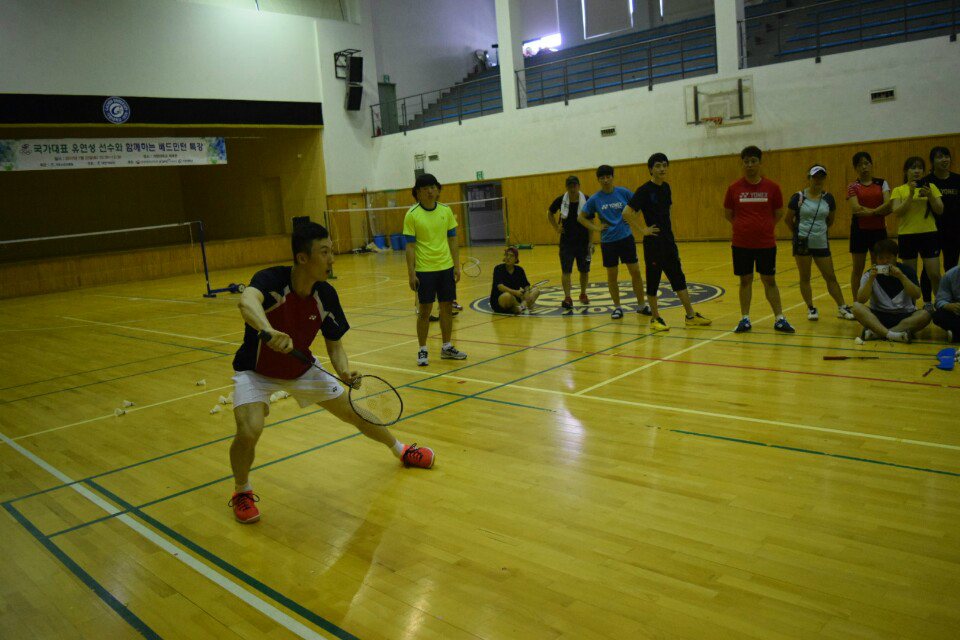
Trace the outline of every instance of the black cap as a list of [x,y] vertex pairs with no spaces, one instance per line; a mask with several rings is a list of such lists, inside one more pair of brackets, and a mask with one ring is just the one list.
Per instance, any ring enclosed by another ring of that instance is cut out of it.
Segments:
[[580,182],[577,176],[573,175],[571,175],[566,179],[565,184],[568,187],[574,184],[578,185],[581,183]]

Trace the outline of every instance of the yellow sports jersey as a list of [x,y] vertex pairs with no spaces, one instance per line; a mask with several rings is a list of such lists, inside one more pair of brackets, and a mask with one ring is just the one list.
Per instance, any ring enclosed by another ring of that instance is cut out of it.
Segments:
[[[910,206],[906,213],[898,216],[898,235],[904,235],[917,234],[937,231],[934,212],[928,210],[928,199],[919,197],[915,194]],[[891,199],[897,199],[904,202],[909,196],[910,184],[902,184],[891,191]],[[936,184],[928,184],[928,188],[933,196],[940,197],[941,193]]]
[[433,210],[425,210],[419,203],[412,206],[405,215],[403,226],[403,232],[408,242],[415,241],[415,270],[419,272],[442,271],[453,267],[453,260],[447,240],[450,231],[458,226],[452,209],[438,202]]

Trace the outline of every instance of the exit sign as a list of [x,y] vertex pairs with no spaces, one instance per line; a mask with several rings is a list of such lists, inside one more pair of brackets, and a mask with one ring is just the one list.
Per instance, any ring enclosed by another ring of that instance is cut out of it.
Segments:
[[476,179],[479,180],[483,180],[484,178],[484,172],[482,171],[477,171],[476,174]]

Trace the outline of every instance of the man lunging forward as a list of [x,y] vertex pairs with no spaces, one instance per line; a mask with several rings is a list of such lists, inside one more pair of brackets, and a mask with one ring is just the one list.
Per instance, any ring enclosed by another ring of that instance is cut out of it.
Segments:
[[[405,465],[427,468],[433,467],[434,453],[430,448],[401,444],[387,428],[363,421],[352,408],[341,384],[329,374],[288,355],[293,348],[312,359],[310,348],[318,332],[323,334],[328,357],[338,376],[349,385],[360,374],[350,369],[348,358],[340,340],[349,328],[336,291],[326,280],[334,261],[332,243],[325,227],[311,222],[295,227],[292,238],[293,266],[276,266],[257,272],[242,294],[238,308],[246,324],[244,339],[234,358],[234,413],[237,431],[230,448],[230,459],[236,487],[230,503],[237,521],[245,524],[259,521],[260,515],[248,476],[255,456],[255,449],[269,411],[270,396],[277,391],[288,391],[303,408],[316,402],[335,417],[354,426],[368,437],[388,447]],[[273,337],[264,345],[258,335],[263,330]]]

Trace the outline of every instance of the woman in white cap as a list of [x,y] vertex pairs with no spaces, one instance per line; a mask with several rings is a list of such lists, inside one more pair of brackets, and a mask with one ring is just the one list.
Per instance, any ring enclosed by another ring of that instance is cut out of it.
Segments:
[[827,173],[822,165],[816,164],[809,168],[807,178],[808,186],[791,197],[785,222],[793,233],[793,254],[796,261],[800,279],[799,285],[802,297],[808,308],[808,321],[819,321],[819,313],[814,304],[811,285],[811,263],[815,262],[827,286],[828,292],[838,306],[838,318],[853,320],[854,316],[851,307],[845,303],[841,289],[836,277],[828,239],[828,230],[835,218],[836,204],[834,197],[823,189]]

